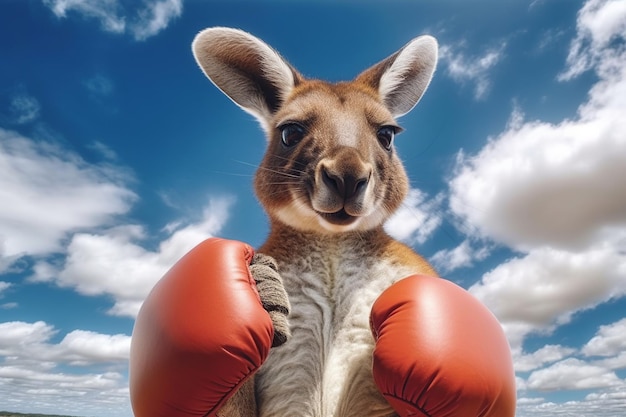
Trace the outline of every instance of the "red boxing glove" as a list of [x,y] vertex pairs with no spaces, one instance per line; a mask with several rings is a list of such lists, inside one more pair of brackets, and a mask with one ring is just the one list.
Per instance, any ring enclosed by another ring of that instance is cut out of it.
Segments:
[[371,317],[372,330],[376,339],[373,368],[374,378],[380,391],[400,416],[439,417],[513,417],[515,413],[516,394],[515,379],[509,345],[499,323],[489,310],[470,294],[453,283],[440,278],[415,275],[397,282],[383,293],[373,305]]
[[249,377],[253,375],[265,360],[272,345],[273,327],[269,316],[262,306],[249,268],[254,252],[251,247],[240,242],[217,239],[209,239],[200,244],[185,256],[159,281],[143,304],[136,321],[131,343],[130,366],[130,395],[135,417],[172,417],[213,416]]

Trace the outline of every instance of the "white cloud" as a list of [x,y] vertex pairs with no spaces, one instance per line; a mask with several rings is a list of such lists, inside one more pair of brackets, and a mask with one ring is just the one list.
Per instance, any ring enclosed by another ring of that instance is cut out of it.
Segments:
[[626,351],[623,351],[618,354],[614,356],[608,356],[599,360],[594,360],[590,362],[592,363],[601,366],[607,369],[614,370],[622,370],[626,369]]
[[544,31],[540,36],[540,40],[536,48],[536,53],[544,52],[551,48],[560,40],[566,35],[566,30],[562,28],[549,28]]
[[182,12],[182,0],[163,0],[159,1],[153,1],[145,3],[145,8],[139,11],[139,21],[133,25],[132,30],[136,39],[143,40],[156,34],[167,27],[172,19],[180,16]]
[[546,345],[532,353],[519,356],[515,358],[515,370],[519,372],[527,372],[541,367],[549,363],[553,363],[561,360],[568,356],[569,356],[576,352],[576,349],[571,348],[558,345]]
[[510,341],[514,349],[519,349],[524,336],[532,332],[550,331],[556,326],[570,321],[572,314],[583,309],[588,309],[606,301],[624,296],[626,292],[626,256],[618,254],[609,248],[592,250],[577,254],[549,248],[534,250],[526,256],[509,260],[483,276],[481,280],[468,290],[486,304],[503,323]]
[[447,74],[454,80],[461,83],[470,83],[474,84],[474,95],[477,100],[483,99],[488,93],[491,86],[491,82],[489,78],[489,71],[503,59],[506,43],[503,42],[500,46],[486,50],[482,55],[467,57],[460,46],[442,45],[439,52],[441,61],[446,64]]
[[14,123],[19,124],[23,124],[31,122],[37,119],[40,114],[41,107],[37,99],[27,94],[24,93],[14,96],[9,109]]
[[623,319],[609,325],[601,326],[595,336],[583,347],[582,352],[583,353],[588,356],[615,356],[626,352],[626,318]]
[[528,388],[541,391],[564,390],[574,390],[612,387],[621,385],[621,381],[614,372],[599,366],[595,366],[574,358],[568,358],[546,368],[532,372],[527,381]]
[[105,31],[116,33],[130,33],[138,40],[144,40],[155,35],[168,26],[172,19],[180,16],[182,12],[182,0],[145,0],[136,6],[129,6],[127,2],[119,0],[43,0],[44,4],[50,8],[57,17],[66,18],[69,13],[75,13],[86,18],[98,20]]
[[83,330],[75,330],[65,335],[57,345],[49,342],[58,332],[53,326],[42,321],[32,323],[18,322],[8,322],[0,323],[0,356],[4,356],[4,363],[14,367],[33,366],[40,370],[52,368],[60,364],[65,364],[85,366],[101,363],[123,364],[129,359],[130,343],[130,336],[120,334],[114,335],[109,335]]
[[443,199],[443,195],[439,195],[427,201],[427,195],[418,189],[411,189],[399,210],[385,223],[385,229],[392,237],[410,244],[421,244],[427,240],[441,223],[442,218],[441,207]]
[[[514,247],[521,249],[547,244],[569,249],[577,249],[604,238],[622,238],[617,234],[626,231],[626,189],[618,179],[626,177],[626,121],[621,115],[620,110],[626,112],[626,106],[622,109],[611,107],[598,108],[593,117],[574,121],[567,120],[557,125],[539,122],[531,122],[512,128],[493,140],[476,156],[459,155],[457,176],[451,181],[451,209],[481,236],[487,236]],[[626,89],[626,69],[624,78],[614,91],[619,94],[621,89]]]
[[609,411],[623,411],[624,402],[626,399],[626,383],[619,388],[614,390],[610,390],[606,392],[598,393],[593,393],[589,394],[584,398],[588,402],[596,402],[601,403],[604,410]]
[[49,340],[56,332],[53,327],[42,321],[33,323],[11,322],[0,323],[0,354],[6,356],[18,356],[25,349],[36,346]]
[[96,96],[102,97],[103,96],[108,96],[113,93],[114,89],[114,83],[110,78],[105,76],[101,74],[96,74],[82,83],[88,91]]
[[99,21],[103,29],[110,32],[121,33],[125,31],[126,27],[126,20],[124,16],[121,16],[121,7],[118,0],[43,0],[44,5],[48,6],[58,18],[63,18],[67,17],[68,12],[74,12],[89,18],[93,18]]
[[111,166],[90,165],[68,150],[47,142],[37,142],[0,128],[0,202],[0,259],[14,260],[21,255],[40,255],[61,250],[62,241],[70,232],[102,225],[110,221],[114,216],[127,212],[137,196],[124,185],[129,175]]
[[543,417],[566,416],[589,417],[621,417],[624,413],[624,401],[626,398],[626,385],[623,385],[605,390],[599,393],[597,392],[587,395],[583,400],[573,400],[557,403],[551,402],[547,402],[542,398],[526,398],[522,397],[518,399],[517,417]]
[[[556,404],[544,401],[546,399],[520,396],[517,413],[520,417],[566,415],[574,414],[578,416],[589,417],[603,416],[610,417],[621,416],[626,398],[626,380],[620,379],[614,371],[626,369],[626,318],[608,325],[600,327],[595,335],[579,350],[558,345],[547,345],[530,354],[521,354],[521,347],[514,350],[515,371],[522,372],[532,371],[526,380],[518,376],[517,381],[518,389],[522,395],[531,391],[557,391],[594,389],[595,391],[579,401],[572,401]],[[544,367],[547,363],[551,366]]]
[[118,226],[100,233],[78,233],[73,236],[67,248],[67,257],[64,264],[59,267],[44,261],[37,263],[32,281],[51,281],[62,287],[74,288],[79,293],[92,296],[99,295],[108,295],[114,297],[115,303],[110,313],[114,314],[135,317],[144,299],[154,285],[176,261],[201,241],[218,233],[228,217],[228,210],[234,200],[229,197],[212,199],[204,210],[202,220],[182,226],[182,224],[153,251],[145,249],[140,243],[145,237],[145,232],[141,226],[135,225]]
[[[100,415],[104,412],[110,415],[124,415],[128,413],[129,407],[127,382],[123,375],[127,366],[130,348],[130,337],[125,335],[109,335],[81,330],[76,330],[68,334],[58,343],[51,343],[52,339],[59,331],[43,321],[33,323],[19,322],[10,322],[0,323],[0,360],[0,392],[4,408],[27,409],[38,412],[53,413],[62,409],[64,413]],[[75,372],[67,372],[70,367]]]
[[15,270],[20,270],[19,266],[17,266],[17,261],[22,257],[19,255],[10,255],[12,256],[3,255],[5,252],[4,247],[6,238],[0,234],[0,275]]
[[66,361],[71,364],[88,364],[96,362],[125,361],[129,360],[130,344],[130,336],[120,334],[112,335],[106,335],[84,330],[75,330],[66,335],[59,344],[58,347],[61,352],[60,356]]
[[620,0],[589,0],[578,13],[577,23],[578,35],[572,42],[567,59],[568,67],[558,78],[562,80],[569,80],[594,67],[601,69],[614,59],[619,59],[624,52],[624,47],[611,48],[611,42],[620,38],[626,38],[626,1]]
[[93,141],[89,147],[89,148],[95,151],[104,158],[113,161],[117,159],[117,155],[115,151],[105,144],[99,141]]
[[475,248],[470,241],[466,239],[461,244],[454,248],[441,250],[434,254],[430,259],[437,270],[444,274],[448,273],[460,268],[472,266],[475,261],[483,260],[489,255],[490,250],[486,245],[479,248]]

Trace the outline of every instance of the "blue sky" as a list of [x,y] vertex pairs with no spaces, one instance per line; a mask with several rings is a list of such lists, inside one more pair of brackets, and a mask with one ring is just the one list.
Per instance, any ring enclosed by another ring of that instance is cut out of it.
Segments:
[[250,31],[276,48],[305,75],[336,81],[349,79],[422,33],[434,34],[440,45],[440,63],[433,82],[417,108],[400,120],[405,132],[395,141],[413,184],[408,200],[386,228],[432,261],[443,276],[462,285],[484,302],[500,319],[512,347],[518,383],[518,416],[622,416],[626,414],[626,79],[626,0],[445,1],[329,2],[136,0],[2,0],[0,18],[0,409],[86,416],[129,417],[127,361],[133,320],[144,297],[158,279],[185,251],[212,234],[260,245],[267,233],[267,221],[251,190],[252,174],[262,155],[265,141],[256,122],[234,105],[206,80],[191,57],[190,45],[195,33],[208,26],[234,26]]

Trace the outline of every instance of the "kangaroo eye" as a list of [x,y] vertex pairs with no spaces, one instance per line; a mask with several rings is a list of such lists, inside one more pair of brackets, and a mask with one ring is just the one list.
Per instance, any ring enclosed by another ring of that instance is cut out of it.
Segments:
[[291,147],[295,145],[300,142],[303,138],[305,134],[305,129],[301,125],[294,123],[289,123],[280,127],[282,143],[287,147]]
[[389,151],[391,149],[393,141],[394,140],[397,128],[393,126],[384,126],[378,129],[377,138],[379,142],[383,147],[385,149]]

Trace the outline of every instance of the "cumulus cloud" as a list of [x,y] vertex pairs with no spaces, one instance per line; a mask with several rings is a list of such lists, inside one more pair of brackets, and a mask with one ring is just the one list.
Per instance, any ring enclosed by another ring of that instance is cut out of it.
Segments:
[[385,228],[388,233],[395,238],[409,244],[421,244],[427,240],[441,223],[442,219],[441,207],[443,200],[443,195],[439,195],[429,200],[427,195],[419,189],[411,189],[408,194],[401,207],[385,224]]
[[[68,413],[75,414],[90,412],[101,415],[103,409],[121,416],[128,408],[128,391],[123,373],[127,365],[130,348],[130,337],[125,335],[108,335],[88,331],[78,330],[69,333],[58,343],[52,343],[53,337],[58,334],[58,330],[42,321],[32,323],[22,322],[12,322],[0,323],[0,397],[4,398],[3,407],[12,406],[49,413],[61,410]],[[66,372],[68,367],[80,367],[81,371],[70,373]],[[90,365],[89,372],[84,372],[86,365]]]
[[59,356],[72,365],[83,365],[101,362],[110,362],[125,361],[129,359],[130,340],[129,336],[120,334],[112,335],[106,335],[84,330],[75,330],[65,336],[58,346]]
[[568,68],[559,75],[560,80],[569,80],[593,68],[603,69],[614,60],[620,61],[624,52],[624,46],[609,48],[614,40],[624,39],[626,35],[626,5],[625,1],[588,0],[578,14],[577,21],[578,34],[572,42],[567,59]]
[[569,358],[550,366],[533,372],[529,377],[527,381],[528,388],[545,391],[571,389],[586,389],[611,387],[621,385],[621,381],[614,372],[599,366],[592,365],[575,358]]
[[[548,330],[557,325],[569,322],[574,312],[591,308],[603,302],[624,296],[626,292],[626,256],[615,253],[611,248],[593,250],[577,254],[550,248],[541,248],[523,257],[512,259],[500,265],[483,276],[481,280],[468,290],[483,301],[505,323],[522,323],[529,327],[517,327],[518,331],[522,329]],[[518,338],[511,335],[512,340]]]
[[57,145],[46,142],[37,142],[10,131],[0,128],[0,220],[0,259],[14,260],[21,255],[43,255],[60,250],[62,241],[71,232],[106,224],[115,216],[127,212],[137,196],[124,185],[129,179],[126,173],[113,167],[88,164],[76,154]]
[[12,356],[27,347],[38,345],[50,339],[55,333],[53,327],[41,321],[30,324],[19,322],[14,322],[0,323],[0,349],[0,354],[7,356]]
[[624,410],[623,405],[626,398],[626,387],[622,387],[610,388],[601,393],[593,393],[588,395],[582,400],[572,400],[560,403],[548,402],[541,398],[519,398],[516,417],[554,417],[555,415],[562,416],[595,417],[613,417],[622,416]]
[[441,61],[446,65],[446,73],[454,80],[461,83],[469,83],[474,85],[474,97],[478,100],[482,99],[488,94],[491,84],[489,77],[489,71],[503,59],[506,43],[502,43],[500,46],[486,50],[482,55],[474,56],[467,56],[463,51],[461,46],[444,45],[440,47],[439,53]]
[[546,364],[557,362],[576,352],[576,349],[559,345],[546,345],[537,350],[532,353],[518,356],[515,361],[515,370],[519,372],[525,372],[534,370],[541,367]]
[[131,33],[136,40],[144,40],[155,35],[168,26],[172,19],[180,16],[182,12],[182,0],[145,0],[133,7],[119,0],[43,0],[44,4],[49,7],[58,18],[66,18],[69,14],[76,14],[88,19],[94,19],[100,22],[103,30],[114,33]]
[[229,197],[212,199],[203,212],[202,218],[198,222],[186,224],[178,223],[170,235],[159,244],[156,250],[145,249],[141,242],[147,237],[144,228],[138,225],[126,225],[111,228],[101,233],[80,233],[74,234],[67,248],[67,256],[63,265],[59,266],[47,261],[40,261],[35,265],[32,280],[40,282],[53,282],[62,287],[72,288],[82,294],[91,296],[102,295],[112,296],[115,302],[110,314],[135,317],[144,299],[154,285],[176,261],[201,241],[218,233],[228,218],[228,210],[234,200]]
[[626,382],[617,375],[615,371],[626,368],[626,357],[623,349],[625,318],[614,323],[601,327],[593,338],[579,350],[557,345],[548,345],[532,353],[516,357],[516,369],[519,373],[531,371],[527,379],[518,377],[518,390],[525,392],[533,391],[540,392],[592,389],[596,391],[589,394],[581,400],[571,401],[557,404],[546,402],[544,398],[536,397],[519,397],[517,414],[521,417],[563,415],[574,414],[585,417],[598,416],[612,417],[622,414],[626,392]]
[[446,274],[460,268],[469,267],[473,265],[475,261],[483,260],[489,255],[490,251],[489,247],[484,245],[478,248],[477,248],[471,243],[468,238],[456,247],[452,249],[445,249],[437,252],[429,259],[440,273]]
[[587,356],[615,356],[626,352],[626,318],[606,326],[601,326],[595,336],[583,347],[582,352]]
[[[626,121],[621,115],[626,109],[611,105],[599,108],[583,119],[565,121],[557,125],[539,122],[529,122],[507,131],[491,142],[476,156],[468,157],[461,153],[458,160],[458,173],[451,183],[451,208],[477,234],[490,237],[519,249],[524,249],[545,244],[571,249],[584,247],[597,240],[611,237],[623,239],[617,232],[626,230],[626,189],[618,179],[626,177]],[[613,91],[617,94],[626,94],[626,68],[623,78]],[[584,113],[591,113],[587,106]]]
[[76,330],[66,334],[62,340],[56,344],[49,342],[58,332],[53,326],[42,321],[32,323],[18,322],[10,322],[0,323],[0,355],[5,357],[4,363],[15,367],[34,362],[40,364],[39,368],[46,369],[50,367],[52,363],[57,364],[61,363],[84,366],[100,363],[122,363],[129,359],[130,336],[124,335],[107,335],[89,331]]

